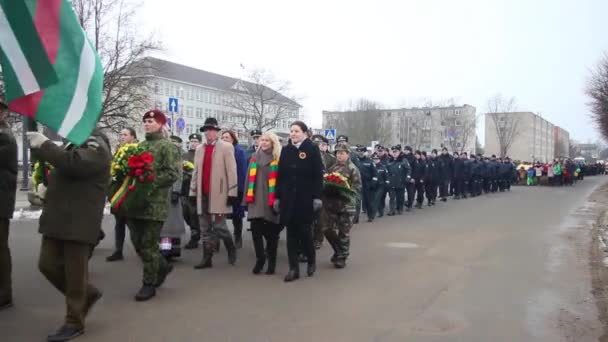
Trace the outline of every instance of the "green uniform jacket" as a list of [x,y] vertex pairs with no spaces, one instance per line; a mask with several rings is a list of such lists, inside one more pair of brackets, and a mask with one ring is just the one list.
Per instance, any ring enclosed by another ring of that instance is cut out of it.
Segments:
[[110,183],[110,173],[111,153],[109,147],[100,137],[92,136],[80,147],[70,144],[64,148],[57,146],[53,141],[46,141],[39,149],[33,150],[34,154],[54,167],[50,173],[48,180],[48,186],[41,216],[39,222],[39,232],[46,237],[63,240],[92,244],[97,243],[101,226],[107,188]]
[[166,221],[168,214],[168,204],[169,189],[178,178],[178,174],[179,152],[172,143],[159,132],[146,134],[146,140],[138,144],[154,156],[153,166],[155,178],[151,192],[148,197],[148,203],[139,210],[132,210],[128,211],[126,217],[131,218],[156,221]]
[[[337,162],[327,169],[327,173],[332,173],[336,172],[341,174],[348,179],[352,190],[354,190],[357,194],[357,196],[360,196],[362,188],[362,182],[360,173],[356,166],[352,162],[348,161],[346,163],[342,164],[336,161]],[[343,203],[345,209],[354,209],[356,203]],[[334,200],[330,200],[331,202],[336,201]]]

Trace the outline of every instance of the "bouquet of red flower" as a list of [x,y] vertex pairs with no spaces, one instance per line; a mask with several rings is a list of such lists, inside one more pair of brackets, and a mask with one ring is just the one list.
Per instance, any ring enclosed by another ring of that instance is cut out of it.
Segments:
[[[125,175],[120,183],[121,185],[111,198],[111,205],[113,210],[116,211],[123,209],[127,210],[132,209],[138,209],[144,206],[146,202],[146,198],[152,189],[152,184],[155,178],[154,171],[152,164],[154,161],[154,156],[149,152],[138,148],[132,150],[130,154],[126,154],[122,157],[126,157],[126,163],[122,163],[123,167],[121,174]],[[120,179],[115,180],[120,181]]]
[[341,173],[335,172],[334,173],[324,174],[324,184],[323,193],[326,197],[333,198],[340,198],[349,201],[354,201],[357,196],[357,192],[352,189],[347,178]]

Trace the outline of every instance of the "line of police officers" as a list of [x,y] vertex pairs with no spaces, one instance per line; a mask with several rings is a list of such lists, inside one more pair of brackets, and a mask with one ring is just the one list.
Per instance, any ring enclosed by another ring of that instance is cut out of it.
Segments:
[[[414,150],[408,146],[395,145],[388,149],[381,145],[377,145],[374,152],[370,154],[365,146],[356,145],[356,154],[351,154],[351,161],[361,172],[362,188],[353,223],[359,223],[360,212],[365,212],[369,222],[373,222],[375,218],[384,216],[387,196],[389,197],[389,205],[388,216],[399,215],[414,208],[422,209],[426,198],[426,206],[435,206],[438,197],[444,203],[450,195],[457,200],[489,193],[508,191],[516,175],[516,168],[509,158],[484,157],[480,155],[470,155],[466,152],[449,154],[445,146],[440,153],[435,149],[430,152]],[[327,168],[333,156],[329,151],[328,141],[322,136],[313,136],[313,141],[319,145]],[[347,142],[349,137],[342,135],[337,138],[338,143]],[[321,236],[317,241],[317,247],[322,240]]]

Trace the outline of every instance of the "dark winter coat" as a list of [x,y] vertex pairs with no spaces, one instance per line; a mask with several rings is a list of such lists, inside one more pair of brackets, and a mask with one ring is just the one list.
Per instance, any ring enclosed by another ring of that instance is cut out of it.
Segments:
[[472,161],[468,159],[465,159],[464,162],[463,175],[465,180],[469,180],[472,176]]
[[461,180],[465,178],[465,169],[464,160],[459,158],[455,158],[453,164],[453,175],[454,179]]
[[378,177],[378,188],[381,189],[388,189],[389,183],[389,175],[387,167],[380,162],[381,163],[379,163],[375,165]]
[[248,165],[249,159],[247,159],[247,152],[238,144],[234,146],[235,161],[236,159],[237,177],[238,189],[237,193],[238,201],[233,206],[233,216],[241,218],[244,216],[244,210],[241,204],[244,195],[246,184],[248,169]]
[[439,166],[436,159],[434,158],[429,158],[428,160],[427,158],[427,163],[429,171],[429,181],[434,182],[438,182],[440,179],[440,171]]
[[311,224],[314,216],[313,207],[313,199],[320,199],[323,185],[323,165],[320,150],[309,139],[305,139],[301,144],[299,148],[290,143],[282,149],[279,164],[279,173],[277,183],[276,198],[280,200],[280,218],[282,224],[287,225],[294,223],[301,224]]
[[388,183],[390,188],[395,188],[400,189],[405,188],[407,183],[411,176],[411,168],[407,160],[402,156],[398,158],[390,160],[387,166],[388,174]]
[[442,154],[436,158],[436,164],[438,164],[439,168],[439,177],[441,181],[446,181],[450,180],[453,176],[453,157],[448,154]]
[[[184,172],[183,175],[181,191],[181,196],[188,197],[192,175],[192,171],[188,171],[190,172]],[[194,164],[194,160],[195,150],[190,150],[182,154],[182,161],[184,162],[188,161]]]
[[367,157],[362,157],[364,158],[359,158],[359,170],[364,190],[365,189],[376,189],[378,180],[376,167],[371,159]]
[[18,167],[17,143],[8,126],[4,125],[0,125],[0,218],[5,219],[11,219],[15,208]]
[[[110,183],[110,171],[111,155],[110,148],[100,136],[92,136],[81,146],[69,145],[65,148],[61,148],[51,141],[47,141],[38,149],[32,151],[37,157],[53,166],[48,179],[48,186],[41,216],[39,222],[39,232],[46,237],[63,240],[92,244],[96,244],[100,233],[107,190]],[[164,201],[165,211],[167,205]]]
[[426,166],[425,162],[420,159],[414,159],[414,163],[412,165],[412,169],[411,178],[415,179],[416,181],[423,180],[426,176]]
[[471,173],[472,177],[481,177],[482,170],[480,161],[475,160],[471,160]]

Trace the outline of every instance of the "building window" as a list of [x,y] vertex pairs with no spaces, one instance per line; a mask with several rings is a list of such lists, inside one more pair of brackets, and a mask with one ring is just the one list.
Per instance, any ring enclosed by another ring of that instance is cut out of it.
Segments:
[[193,108],[189,106],[187,107],[186,108],[186,116],[190,118],[194,117],[193,116]]
[[168,84],[166,84],[164,88],[165,90],[164,95],[169,96],[171,95],[170,90],[170,88]]
[[202,117],[202,109],[197,107],[196,110],[196,118],[201,119]]
[[196,90],[196,101],[200,102],[201,100],[201,92],[200,90]]
[[175,91],[175,86],[171,85],[170,88],[170,96],[175,97],[176,92]]
[[154,93],[156,94],[160,94],[160,87],[159,82],[154,82],[153,86],[154,88]]

